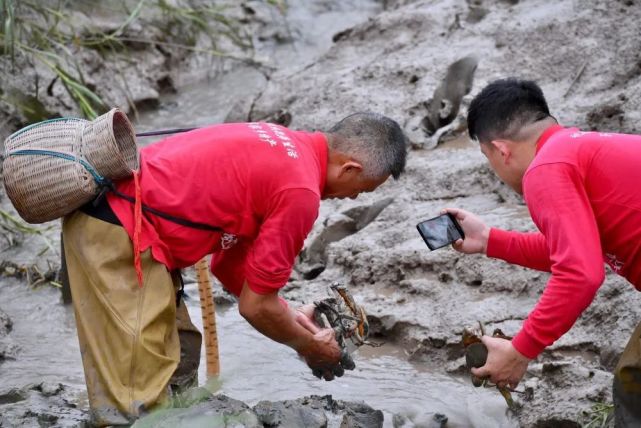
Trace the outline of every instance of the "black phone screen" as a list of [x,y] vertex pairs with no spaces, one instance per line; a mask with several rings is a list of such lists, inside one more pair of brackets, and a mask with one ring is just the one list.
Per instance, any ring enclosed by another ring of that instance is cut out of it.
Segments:
[[447,213],[420,223],[416,226],[418,230],[428,247],[432,250],[446,246],[454,242],[459,239],[464,239],[464,235],[460,226],[452,215]]

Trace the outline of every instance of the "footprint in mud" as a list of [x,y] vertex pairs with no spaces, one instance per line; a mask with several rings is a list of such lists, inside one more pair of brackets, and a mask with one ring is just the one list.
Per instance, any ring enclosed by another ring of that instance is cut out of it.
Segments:
[[377,217],[386,207],[392,203],[393,198],[386,198],[371,205],[365,205],[357,206],[336,214],[331,215],[325,220],[323,229],[309,245],[302,252],[296,270],[307,280],[317,278],[324,270],[327,262],[326,249],[328,245],[356,233],[365,227],[377,218]]
[[478,65],[478,59],[473,56],[468,56],[454,62],[449,66],[445,77],[435,91],[431,100],[417,105],[410,110],[411,118],[405,123],[405,132],[415,148],[434,148],[445,135],[462,131],[466,125],[466,111],[460,111],[466,97],[470,92],[473,85],[474,75]]

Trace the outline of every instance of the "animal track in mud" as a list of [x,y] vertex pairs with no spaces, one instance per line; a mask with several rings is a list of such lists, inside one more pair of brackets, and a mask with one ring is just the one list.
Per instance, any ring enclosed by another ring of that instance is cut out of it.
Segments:
[[378,217],[378,216],[386,207],[392,203],[393,198],[386,198],[369,205],[363,205],[354,207],[337,214],[329,216],[325,221],[323,230],[319,233],[309,246],[304,249],[300,256],[300,262],[295,269],[302,274],[305,279],[309,280],[318,277],[324,270],[327,263],[326,248],[331,244],[356,233],[364,228]]

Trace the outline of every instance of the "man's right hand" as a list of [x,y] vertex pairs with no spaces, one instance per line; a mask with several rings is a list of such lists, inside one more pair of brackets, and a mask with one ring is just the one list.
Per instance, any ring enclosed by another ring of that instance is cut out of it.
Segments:
[[313,314],[313,306],[305,306],[296,311],[285,307],[279,299],[277,293],[260,294],[252,291],[245,281],[239,302],[239,310],[242,316],[255,328],[266,336],[280,343],[284,343],[296,350],[306,361],[315,374],[318,373],[327,380],[331,380],[342,372],[342,367],[339,362],[341,357],[341,350],[336,340],[332,329],[322,329],[314,324],[311,318]]
[[487,250],[487,245],[489,237],[490,229],[479,217],[465,210],[452,208],[446,208],[443,212],[453,214],[463,230],[465,237],[462,241],[461,238],[452,244],[453,248],[458,251],[467,254],[471,254],[480,253],[485,254]]
[[334,331],[329,328],[319,330],[314,334],[312,340],[309,345],[299,351],[299,353],[304,359],[313,372],[328,381],[334,379],[334,376],[342,376],[343,371],[340,365],[341,354],[342,352],[336,340]]

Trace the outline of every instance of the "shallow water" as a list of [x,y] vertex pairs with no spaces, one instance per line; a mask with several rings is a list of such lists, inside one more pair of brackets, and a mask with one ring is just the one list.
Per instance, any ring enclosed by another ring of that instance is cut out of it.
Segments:
[[[435,412],[449,416],[448,427],[486,427],[513,426],[505,415],[506,404],[496,390],[475,389],[469,382],[440,373],[441,368],[409,363],[401,349],[390,345],[378,349],[364,348],[355,353],[356,369],[333,381],[328,382],[314,378],[309,368],[291,349],[267,339],[255,330],[238,314],[236,307],[217,310],[217,316],[221,370],[220,391],[252,406],[262,400],[274,401],[297,398],[308,395],[323,395],[330,394],[336,399],[351,401],[364,401],[371,406],[386,413],[386,426],[391,426],[391,414],[398,413],[414,418],[415,422],[427,424]],[[202,324],[197,288],[188,286],[187,291],[191,298],[188,302],[189,311],[193,322],[200,328]],[[199,375],[201,385],[206,381],[204,354]]]
[[[271,341],[257,332],[241,317],[234,306],[216,310],[220,350],[221,373],[219,391],[252,406],[263,399],[273,401],[299,398],[306,395],[331,395],[336,399],[355,401],[361,400],[386,413],[386,426],[391,426],[391,415],[396,412],[411,417],[417,423],[427,423],[435,412],[448,415],[450,427],[483,427],[514,426],[505,415],[505,402],[495,390],[475,389],[469,382],[443,374],[441,368],[409,363],[401,349],[390,345],[378,349],[364,348],[355,354],[357,369],[331,382],[315,379],[303,361],[299,359],[291,349]],[[0,300],[15,324],[10,337],[20,349],[19,359],[7,361],[0,365],[0,378],[4,389],[45,381],[65,384],[74,402],[81,407],[87,406],[83,374],[72,309],[61,304],[58,290],[48,287],[33,290],[12,281],[0,287]],[[187,284],[189,312],[195,325],[202,327],[197,287],[193,284]],[[200,385],[206,382],[204,353],[203,349],[199,377]]]

